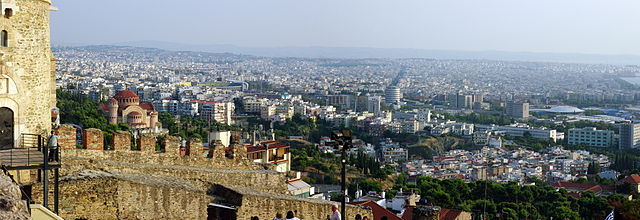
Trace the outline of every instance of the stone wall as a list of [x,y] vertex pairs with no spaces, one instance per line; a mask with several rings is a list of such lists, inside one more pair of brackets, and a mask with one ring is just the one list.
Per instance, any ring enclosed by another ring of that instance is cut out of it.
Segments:
[[225,148],[221,141],[219,140],[214,140],[209,146],[207,157],[214,158],[224,158],[226,157],[225,152]]
[[155,153],[156,151],[156,139],[154,136],[147,134],[143,134],[139,136],[137,140],[137,146],[140,151],[151,153]]
[[[301,219],[323,219],[330,211],[332,202],[306,199],[289,196],[284,174],[258,166],[246,157],[246,147],[241,145],[233,145],[227,148],[217,141],[207,150],[203,149],[201,140],[195,139],[190,140],[185,148],[189,150],[190,154],[180,154],[180,140],[175,137],[166,137],[158,141],[167,152],[155,151],[157,137],[142,135],[137,139],[140,150],[130,149],[130,134],[126,132],[115,132],[113,140],[114,150],[103,150],[103,132],[97,129],[85,129],[83,133],[85,149],[67,148],[61,150],[63,165],[59,173],[64,177],[61,186],[61,216],[68,219],[84,218],[93,219],[206,219],[207,204],[214,201],[234,204],[237,208],[238,219],[247,219],[251,216],[258,216],[262,219],[272,218],[278,212],[284,214],[289,210],[296,211]],[[369,210],[354,206],[349,206],[348,216],[352,218],[357,214],[372,216]],[[221,190],[214,186],[225,186]],[[38,192],[37,186],[33,191]]]
[[[214,199],[203,191],[191,185],[170,178],[112,172],[113,173],[91,170],[85,170],[79,173],[62,177],[60,184],[60,216],[66,219],[207,219],[206,206]],[[34,201],[42,201],[41,194],[34,194]],[[41,185],[35,185],[33,191],[42,191]],[[54,197],[51,191],[50,198]]]
[[102,131],[98,129],[92,128],[88,128],[90,129],[84,129],[83,132],[83,147],[84,149],[93,150],[103,150],[104,148],[104,135]]
[[[285,215],[289,211],[293,211],[297,217],[303,220],[325,220],[327,215],[331,214],[331,208],[334,204],[339,206],[339,203],[324,200],[310,199],[306,199],[297,197],[278,194],[274,194],[262,192],[242,187],[222,185],[215,185],[212,193],[221,200],[215,202],[220,202],[234,205],[237,209],[237,219],[248,219],[252,216],[257,216],[261,219],[271,219],[278,213]],[[373,216],[371,210],[366,207],[347,205],[346,216],[348,217],[342,219],[354,219],[357,214],[364,216]]]
[[59,138],[58,139],[58,143],[61,149],[75,149],[77,148],[76,135],[76,128],[70,125],[66,124],[62,125],[56,129],[58,133]]
[[181,140],[179,137],[171,136],[167,136],[163,138],[162,141],[161,145],[165,152],[166,153],[172,155],[180,155],[180,152]]
[[[66,219],[207,219],[207,209],[210,203],[234,207],[237,218],[220,217],[230,220],[237,219],[241,220],[248,219],[252,216],[257,216],[261,219],[271,219],[278,213],[285,214],[289,211],[295,212],[297,217],[303,220],[316,220],[323,219],[331,213],[331,207],[339,203],[322,200],[308,199],[264,192],[251,188],[217,184],[208,185],[204,188],[171,176],[125,173],[114,171],[109,172],[94,170],[82,170],[80,172],[62,177],[60,184],[60,216]],[[354,219],[357,214],[364,216],[373,216],[371,210],[366,207],[347,205],[347,219]],[[34,194],[35,202],[41,202],[42,198],[40,194]],[[35,185],[33,191],[42,191],[41,185]]]
[[205,154],[202,141],[200,139],[196,138],[191,138],[187,143],[188,155],[199,156],[201,156]]
[[113,149],[115,150],[122,151],[127,151],[131,150],[132,146],[131,145],[131,137],[132,137],[131,133],[124,131],[117,131],[113,134],[112,145]]
[[150,154],[138,151],[96,151],[80,149],[76,150],[62,150],[63,167],[60,171],[61,175],[67,175],[79,172],[86,169],[103,170],[117,170],[122,172],[143,174],[173,176],[197,186],[205,188],[211,184],[218,183],[252,187],[257,190],[279,193],[289,193],[285,184],[286,177],[282,174],[275,171],[262,169],[246,159],[242,162],[224,158],[208,158],[204,157],[171,155],[164,153]]

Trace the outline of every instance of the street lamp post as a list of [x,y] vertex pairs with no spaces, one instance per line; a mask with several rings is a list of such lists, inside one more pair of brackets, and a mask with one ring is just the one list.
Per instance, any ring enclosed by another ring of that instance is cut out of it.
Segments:
[[341,151],[341,190],[343,197],[341,200],[341,215],[342,219],[346,219],[346,200],[347,196],[346,189],[346,150],[352,147],[352,131],[349,129],[343,129],[339,132],[336,131],[332,132],[331,137],[336,143],[335,147],[339,148]]

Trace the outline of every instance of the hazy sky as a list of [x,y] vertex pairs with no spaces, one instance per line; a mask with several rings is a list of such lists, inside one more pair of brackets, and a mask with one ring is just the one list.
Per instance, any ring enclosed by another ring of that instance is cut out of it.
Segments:
[[468,50],[491,50],[549,52],[566,52],[616,54],[640,54],[640,1],[635,0],[436,0],[225,0],[52,0],[59,11],[52,12],[52,41],[56,44],[102,44],[148,40],[195,44],[232,44],[240,46],[324,46]]

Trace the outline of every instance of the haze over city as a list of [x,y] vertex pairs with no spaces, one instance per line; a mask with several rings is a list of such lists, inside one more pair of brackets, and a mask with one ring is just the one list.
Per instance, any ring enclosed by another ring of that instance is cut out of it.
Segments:
[[60,11],[52,13],[52,42],[56,45],[116,44],[125,42],[156,41],[196,45],[227,44],[245,47],[357,47],[476,51],[504,51],[640,55],[640,30],[637,26],[640,16],[637,12],[640,2],[631,0],[619,1],[574,0],[562,1],[549,0],[531,1],[490,0],[482,1],[463,0],[457,1],[429,1],[413,0],[400,2],[375,0],[339,1],[301,1],[289,0],[267,1],[200,1],[194,0],[172,1],[135,1],[119,0],[101,1],[68,0],[55,2]]

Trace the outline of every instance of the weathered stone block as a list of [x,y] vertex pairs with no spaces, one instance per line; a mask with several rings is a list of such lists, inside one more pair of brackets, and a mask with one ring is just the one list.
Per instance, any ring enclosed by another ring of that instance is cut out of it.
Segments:
[[104,150],[104,136],[103,132],[99,129],[94,128],[90,128],[88,129],[84,129],[83,132],[83,148],[89,150]]
[[58,143],[60,148],[65,150],[70,149],[76,149],[76,128],[71,125],[65,124],[57,128],[56,130],[58,133],[59,138],[58,139]]
[[201,140],[197,138],[191,138],[187,143],[187,149],[188,155],[198,157],[202,157],[204,153],[203,144]]
[[221,141],[220,140],[216,140],[211,143],[210,143],[207,156],[210,158],[215,158],[213,159],[220,160],[225,159],[225,148]]
[[142,135],[141,134],[137,140],[137,145],[139,150],[140,148],[140,151],[147,152],[155,153],[156,151],[156,138],[153,136],[145,134]]
[[239,144],[232,144],[230,147],[233,152],[233,156],[234,160],[239,161],[243,161],[248,160],[247,155],[247,150],[246,146]]
[[166,136],[162,141],[162,145],[166,153],[170,155],[174,155],[179,156],[180,154],[180,146],[181,146],[179,137],[171,136]]
[[117,131],[113,134],[112,145],[114,149],[114,150],[123,151],[127,151],[131,150],[131,133],[124,131]]

